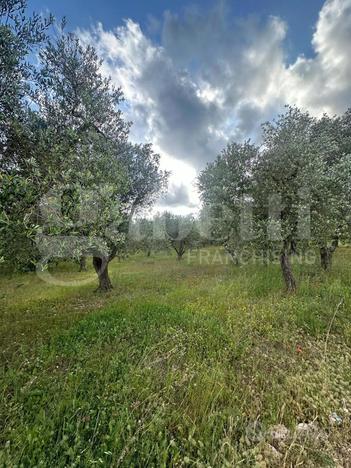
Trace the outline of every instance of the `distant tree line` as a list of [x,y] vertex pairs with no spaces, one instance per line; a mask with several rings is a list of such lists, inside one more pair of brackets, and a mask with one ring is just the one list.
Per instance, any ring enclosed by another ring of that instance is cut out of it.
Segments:
[[152,253],[173,249],[179,261],[183,259],[184,254],[190,249],[197,248],[204,245],[208,245],[208,239],[202,236],[198,221],[193,215],[177,215],[167,212],[161,214],[155,215],[152,219],[140,218],[133,221],[130,226],[128,240],[128,246],[129,250],[134,252],[143,251],[149,258]]

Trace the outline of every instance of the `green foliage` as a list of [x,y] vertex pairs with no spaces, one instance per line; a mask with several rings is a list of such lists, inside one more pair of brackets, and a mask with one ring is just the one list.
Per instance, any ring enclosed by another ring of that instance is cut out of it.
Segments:
[[0,207],[4,207],[0,215],[0,255],[5,263],[9,265],[17,265],[18,269],[23,271],[35,269],[35,260],[39,258],[36,257],[35,238],[38,232],[39,227],[36,223],[35,215],[32,211],[32,207],[37,195],[31,182],[18,175],[14,175],[0,174],[0,181],[1,186],[0,195]]
[[[27,0],[0,0],[0,7],[0,108],[0,131],[5,132],[10,127],[13,120],[21,119],[22,106],[24,106],[23,100],[30,90],[29,81],[33,74],[33,68],[27,59],[29,54],[34,48],[42,43],[46,38],[46,30],[52,24],[53,20],[51,16],[45,19],[40,15],[35,13],[30,17],[26,15]],[[2,149],[4,144],[3,134],[0,142]]]
[[165,212],[158,221],[161,225],[162,233],[164,237],[177,254],[178,260],[181,260],[186,250],[194,247],[199,244],[200,238],[199,232],[194,217],[190,215],[186,216],[176,215],[166,212]]
[[[334,242],[337,246],[338,241],[347,241],[350,237],[351,193],[350,189],[351,179],[351,158],[350,135],[351,130],[350,121],[350,109],[343,116],[331,118],[326,115],[314,124],[314,138],[320,147],[323,155],[324,164],[321,176],[320,192],[313,202],[311,213],[312,215],[312,222],[313,238],[316,244],[321,247],[325,247]],[[311,189],[315,190],[312,184]]]
[[207,210],[212,218],[212,233],[216,234],[233,258],[239,263],[238,257],[244,249],[247,256],[259,253],[267,260],[276,252],[280,252],[282,271],[288,289],[294,290],[296,286],[290,266],[290,256],[302,251],[313,244],[324,250],[329,259],[340,240],[348,240],[350,233],[350,204],[351,162],[349,151],[350,119],[348,110],[342,117],[316,119],[294,107],[288,107],[285,113],[262,126],[262,145],[259,149],[249,143],[242,144],[232,143],[220,154],[215,162],[209,164],[199,177],[198,185]]
[[250,226],[246,226],[245,232],[246,215],[250,214],[253,194],[253,172],[258,156],[258,148],[249,142],[243,144],[229,143],[214,162],[207,165],[206,169],[202,171],[198,179],[198,185],[205,207],[202,214],[209,219],[211,238],[221,241],[233,260],[238,263],[240,254],[244,247],[249,247],[251,239]]
[[[76,35],[59,30],[55,38],[48,40],[39,52],[39,66],[35,69],[27,65],[25,59],[32,47],[45,41],[45,31],[53,19],[43,20],[37,14],[27,20],[25,14],[26,1],[1,2],[1,65],[4,70],[0,84],[2,123],[0,139],[2,145],[0,163],[4,182],[6,177],[19,186],[13,190],[5,184],[1,188],[1,211],[6,223],[2,223],[0,245],[5,254],[1,257],[15,268],[28,264],[33,267],[37,260],[37,250],[34,245],[35,233],[43,265],[55,257],[78,257],[88,253],[95,254],[98,277],[103,272],[108,278],[107,263],[124,248],[130,218],[140,209],[150,206],[166,185],[167,173],[159,170],[159,156],[153,152],[151,145],[135,145],[128,141],[130,123],[124,121],[120,108],[123,97],[121,89],[114,89],[110,80],[101,74],[101,62],[92,46],[82,46]],[[28,97],[36,104],[30,111],[27,107]],[[26,84],[29,76],[33,83],[30,89]],[[6,106],[12,109],[8,116],[4,114]],[[11,81],[11,90],[7,93]]]
[[0,220],[0,249],[2,260],[12,267],[16,267],[22,270],[33,269],[37,252],[34,246],[34,239],[37,227],[37,223],[33,211],[33,207],[38,197],[38,174],[34,167],[32,155],[37,142],[33,134],[32,113],[28,108],[28,97],[33,91],[29,84],[34,75],[34,70],[28,59],[28,55],[34,51],[46,38],[46,31],[53,20],[51,16],[46,19],[39,15],[27,16],[25,11],[26,7],[26,0],[1,0],[0,5]]
[[158,250],[159,246],[154,231],[154,223],[152,219],[142,218],[138,218],[130,224],[129,228],[128,249],[130,252],[144,251],[149,258],[153,250]]

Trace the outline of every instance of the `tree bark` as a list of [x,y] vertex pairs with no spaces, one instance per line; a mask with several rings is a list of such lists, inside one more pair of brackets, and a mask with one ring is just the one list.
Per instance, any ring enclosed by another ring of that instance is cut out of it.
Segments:
[[98,276],[99,284],[99,288],[98,286],[97,291],[105,292],[110,290],[114,288],[113,287],[109,277],[108,266],[110,261],[109,257],[95,257],[94,255],[93,260],[93,265],[96,272]]
[[87,270],[86,262],[86,258],[85,256],[81,256],[79,260],[79,271],[82,272]]
[[282,273],[283,278],[285,282],[286,288],[288,292],[295,292],[296,290],[296,282],[292,272],[288,250],[285,245],[280,256],[280,262]]
[[182,260],[184,254],[186,249],[185,248],[185,242],[182,240],[180,240],[179,244],[179,248],[177,252],[178,256],[178,261]]
[[237,266],[240,266],[240,263],[237,253],[231,250],[229,251],[227,248],[227,252],[228,252],[233,263],[234,264]]
[[332,242],[331,246],[322,246],[320,249],[321,266],[325,271],[329,271],[331,270],[333,254],[338,246],[338,239],[339,238],[335,237]]
[[179,240],[172,241],[172,246],[176,252],[177,254],[177,260],[180,261],[181,261],[184,254],[186,250],[184,241],[183,240],[177,241]]
[[319,249],[321,250],[320,251],[321,267],[326,271],[330,271],[332,262],[332,257],[333,253],[331,251],[328,247],[323,247]]

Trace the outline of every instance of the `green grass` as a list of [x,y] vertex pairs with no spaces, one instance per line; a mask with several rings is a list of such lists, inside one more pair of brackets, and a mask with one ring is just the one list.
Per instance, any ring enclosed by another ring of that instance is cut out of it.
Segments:
[[[161,255],[148,259],[140,255],[112,264],[111,276],[116,289],[105,295],[94,293],[95,280],[93,272],[76,273],[77,266],[67,263],[59,266],[52,273],[61,280],[71,281],[91,278],[92,282],[78,287],[53,286],[43,282],[34,274],[1,277],[0,296],[1,324],[1,349],[0,466],[143,466],[334,466],[351,464],[350,446],[351,376],[351,249],[343,248],[337,252],[332,273],[326,274],[314,265],[295,265],[300,290],[294,295],[286,295],[283,290],[278,266],[248,265],[240,268],[220,263],[212,250],[208,263],[199,264],[197,254],[179,263],[173,256]],[[280,423],[291,429],[292,435],[285,445],[278,447],[281,457],[276,463],[267,453],[269,427]],[[293,434],[297,423],[313,421],[318,425],[321,436],[312,440],[300,440]],[[342,425],[332,425],[328,417],[334,412],[342,417]]]

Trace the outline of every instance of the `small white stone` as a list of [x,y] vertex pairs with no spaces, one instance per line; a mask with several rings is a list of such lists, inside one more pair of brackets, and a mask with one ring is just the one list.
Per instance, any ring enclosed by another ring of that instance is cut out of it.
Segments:
[[309,422],[311,423],[303,423],[297,424],[296,429],[296,433],[298,437],[303,438],[324,439],[326,438],[326,434],[321,430],[318,427],[314,422]]
[[286,441],[286,439],[288,439],[290,435],[290,433],[289,429],[285,426],[281,424],[279,424],[274,426],[269,430],[269,434],[273,442],[277,442],[278,443]]
[[301,423],[297,424],[296,428],[296,432],[299,434],[304,434],[313,432],[317,432],[317,428],[313,422],[309,423]]

